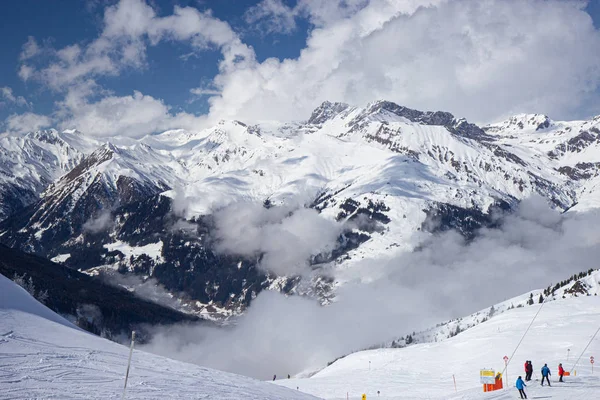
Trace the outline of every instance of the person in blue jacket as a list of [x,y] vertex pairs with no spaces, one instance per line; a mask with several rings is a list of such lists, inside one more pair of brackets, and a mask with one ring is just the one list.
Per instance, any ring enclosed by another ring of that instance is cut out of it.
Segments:
[[548,386],[551,386],[549,379],[549,375],[551,375],[550,370],[547,365],[548,364],[544,364],[544,368],[543,366],[541,370],[542,378],[541,384],[543,387],[544,383],[544,379],[546,379]]
[[516,387],[519,391],[519,393],[521,397],[521,399],[527,399],[527,396],[524,390],[524,387],[526,387],[526,385],[522,379],[522,378],[523,377],[519,376],[516,382]]

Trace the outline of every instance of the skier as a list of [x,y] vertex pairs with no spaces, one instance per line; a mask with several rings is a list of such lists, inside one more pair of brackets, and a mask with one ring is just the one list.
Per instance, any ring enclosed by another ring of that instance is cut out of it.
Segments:
[[526,387],[526,385],[522,379],[522,378],[523,377],[519,376],[516,382],[516,387],[519,391],[519,393],[521,397],[521,399],[527,399],[527,396],[524,390],[524,387]]
[[563,382],[564,370],[562,366],[562,363],[559,363],[558,370],[559,378],[559,382]]
[[528,381],[531,381],[533,372],[533,367],[532,362],[530,359],[528,362]]
[[541,384],[543,387],[545,378],[548,383],[548,386],[551,386],[549,379],[549,375],[551,375],[550,370],[547,365],[546,363],[543,368],[542,366],[541,372],[542,376],[542,380]]
[[277,380],[276,379],[276,375],[273,376],[273,381]]
[[525,381],[530,381],[532,376],[533,371],[533,367],[531,361],[527,360],[525,364],[525,368],[526,376]]

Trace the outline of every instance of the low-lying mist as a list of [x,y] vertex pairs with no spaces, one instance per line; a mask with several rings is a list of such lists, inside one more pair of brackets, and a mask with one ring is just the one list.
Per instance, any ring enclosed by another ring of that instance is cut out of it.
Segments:
[[[577,272],[597,267],[600,259],[600,212],[562,214],[549,208],[544,198],[536,197],[523,201],[514,213],[502,216],[497,229],[481,229],[471,242],[454,231],[433,235],[422,233],[412,239],[419,250],[390,258],[380,255],[375,259],[365,259],[350,271],[331,271],[334,275],[343,273],[345,284],[337,289],[335,302],[328,306],[320,306],[317,299],[286,296],[273,292],[261,292],[244,315],[228,328],[213,328],[198,326],[158,328],[152,341],[145,350],[193,363],[264,379],[311,371],[347,353],[378,344],[448,319],[469,314],[511,297],[539,288],[544,288]],[[320,231],[309,225],[316,223],[313,216],[296,220],[285,228],[298,237]],[[269,229],[253,230],[253,243],[263,243],[262,235],[273,235]],[[248,221],[248,226],[266,226],[274,221]],[[246,221],[238,215],[228,226],[241,226]],[[235,244],[236,233],[229,230],[227,240]],[[260,249],[268,254],[271,248],[261,245]],[[304,257],[304,249],[297,253]]]

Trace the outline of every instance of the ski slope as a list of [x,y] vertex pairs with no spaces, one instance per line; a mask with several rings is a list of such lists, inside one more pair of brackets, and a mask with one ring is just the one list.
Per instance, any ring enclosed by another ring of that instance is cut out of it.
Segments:
[[[524,375],[523,366],[525,360],[532,360],[534,368],[534,379],[526,390],[529,398],[565,399],[597,399],[600,392],[600,373],[598,369],[592,374],[589,356],[600,356],[600,336],[593,341],[575,368],[577,376],[565,377],[565,383],[558,383],[557,368],[560,362],[568,372],[574,367],[574,362],[600,325],[600,299],[596,296],[587,296],[547,302],[507,368],[508,389],[484,394],[479,381],[479,370],[485,368],[493,368],[496,372],[503,370],[503,356],[510,356],[539,308],[540,304],[509,310],[449,339],[438,342],[415,345],[397,349],[389,348],[358,352],[341,359],[309,378],[277,381],[281,385],[294,388],[327,399],[346,399],[347,392],[350,399],[360,399],[364,392],[368,399],[388,400],[397,399],[510,399],[519,398],[514,383],[518,375]],[[540,368],[547,362],[552,372],[552,387],[540,387]],[[456,379],[457,392],[454,388],[453,375]],[[570,356],[567,362],[567,349],[570,349]]]
[[[29,294],[0,274],[0,399],[121,399],[129,349],[125,347],[80,330],[33,299]],[[126,399],[198,399],[233,400],[244,399],[277,400],[283,399],[300,400],[314,399],[314,397],[269,383],[179,362],[134,350]]]

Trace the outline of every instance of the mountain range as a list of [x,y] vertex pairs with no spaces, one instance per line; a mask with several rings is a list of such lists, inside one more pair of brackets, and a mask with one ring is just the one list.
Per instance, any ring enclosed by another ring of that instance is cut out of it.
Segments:
[[[413,234],[455,229],[468,239],[481,227],[493,225],[493,210],[509,212],[523,199],[537,193],[562,212],[579,212],[600,206],[600,117],[582,121],[554,121],[542,114],[519,114],[501,122],[481,127],[446,112],[423,112],[379,100],[362,107],[324,101],[305,122],[266,122],[250,125],[240,121],[223,121],[211,128],[196,131],[174,130],[138,138],[93,138],[75,130],[63,131],[49,130],[0,137],[0,243],[54,261],[87,274],[111,277],[132,291],[151,279],[178,301],[179,309],[210,319],[220,319],[243,312],[260,291],[271,288],[286,293],[316,293],[326,304],[335,294],[335,287],[344,284],[343,274],[333,279],[330,270],[355,271],[365,261],[414,249]],[[314,242],[293,235],[296,253],[290,263],[305,263],[313,273],[307,278],[298,269],[281,267],[275,245],[249,242],[274,224],[285,231],[288,219],[305,211],[325,222],[317,231],[329,239]],[[137,277],[122,284],[121,277]]]

